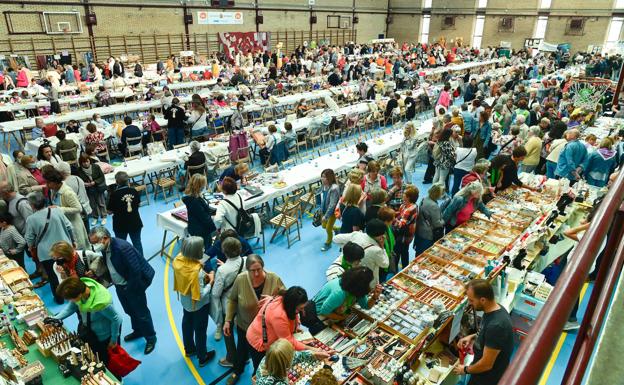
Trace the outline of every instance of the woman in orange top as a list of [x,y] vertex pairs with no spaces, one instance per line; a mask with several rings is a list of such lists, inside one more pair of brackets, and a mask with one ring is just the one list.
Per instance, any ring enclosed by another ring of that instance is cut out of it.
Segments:
[[386,76],[391,76],[392,74],[393,65],[391,61],[389,60],[387,60],[385,64],[385,72]]

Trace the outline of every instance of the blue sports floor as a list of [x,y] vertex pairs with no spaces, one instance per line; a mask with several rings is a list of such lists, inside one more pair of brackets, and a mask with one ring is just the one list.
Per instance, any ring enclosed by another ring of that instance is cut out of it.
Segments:
[[[205,367],[200,369],[195,358],[189,360],[184,357],[182,348],[180,327],[182,315],[182,309],[172,287],[172,277],[170,267],[163,258],[157,256],[150,261],[156,272],[154,280],[148,291],[148,300],[158,337],[158,343],[154,352],[148,356],[143,356],[144,340],[123,343],[123,347],[134,357],[144,362],[135,371],[125,378],[124,383],[128,385],[154,383],[211,384],[227,370],[218,365],[218,359],[225,355],[224,341],[214,341],[215,326],[211,320],[208,331],[209,349],[216,349],[217,357]],[[306,289],[309,296],[313,296],[325,281],[324,273],[327,266],[336,258],[338,251],[335,247],[326,252],[321,252],[320,248],[324,240],[324,230],[312,226],[310,218],[305,218],[302,233],[302,241],[297,242],[288,250],[284,237],[278,237],[274,243],[269,245],[263,256],[267,269],[277,273],[287,286],[298,285]],[[144,206],[140,209],[144,225],[142,233],[145,255],[152,255],[159,250],[163,232],[156,226],[156,214],[173,206],[173,202],[167,205],[161,200],[156,202],[152,200],[150,205]],[[547,370],[548,376],[538,385],[552,385],[559,384],[574,342],[575,334],[563,333],[558,347],[557,356],[552,359]],[[53,303],[49,286],[37,290],[53,311],[57,311],[62,307]],[[424,167],[420,167],[413,177],[423,197],[430,185],[422,185]],[[131,331],[129,318],[125,314],[122,336]],[[250,370],[246,370],[239,384],[250,384]],[[584,312],[591,288],[586,293],[579,312]],[[76,319],[73,317],[65,323],[71,328],[75,327]],[[268,229],[267,238],[272,235],[272,229]],[[225,384],[225,379],[218,383]]]

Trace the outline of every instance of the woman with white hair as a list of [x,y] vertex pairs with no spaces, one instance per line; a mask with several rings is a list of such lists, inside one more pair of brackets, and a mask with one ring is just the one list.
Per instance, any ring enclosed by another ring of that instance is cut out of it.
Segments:
[[522,172],[533,173],[537,167],[540,161],[540,156],[542,147],[541,130],[539,126],[531,126],[528,131],[528,139],[524,146],[527,152],[527,154],[522,163]]
[[[190,142],[189,147],[191,152],[191,156],[185,157],[184,169],[187,170],[189,166],[199,166],[206,163],[206,158],[205,154],[201,150],[201,146],[199,142],[195,140]],[[201,174],[205,171],[202,169],[198,169],[196,170],[192,170],[187,173],[187,178],[191,178],[195,174]]]
[[479,182],[472,182],[460,190],[453,198],[443,213],[443,218],[447,228],[447,232],[469,220],[473,213],[477,210],[481,211],[490,219],[492,212],[483,204],[482,197],[484,190],[483,185]]
[[519,129],[519,133],[518,135],[522,142],[523,144],[528,138],[528,132],[529,128],[525,122],[526,122],[526,117],[523,115],[518,115],[516,118],[516,127],[517,125]]
[[182,326],[183,341],[186,357],[197,355],[200,367],[205,366],[216,355],[214,350],[207,351],[207,331],[209,315],[209,306],[211,286],[214,277],[213,273],[205,273],[202,267],[205,261],[204,250],[204,241],[202,237],[190,236],[183,241],[180,254],[174,259],[172,264],[174,276],[174,290],[178,292],[183,311]]

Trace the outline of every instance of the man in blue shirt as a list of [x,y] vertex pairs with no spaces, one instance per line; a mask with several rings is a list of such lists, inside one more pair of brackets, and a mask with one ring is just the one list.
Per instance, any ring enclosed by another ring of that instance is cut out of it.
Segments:
[[142,132],[140,128],[133,124],[132,117],[127,116],[123,119],[126,126],[122,131],[121,139],[121,143],[119,145],[121,153],[125,155],[127,150],[128,146],[132,146],[140,143],[142,140],[132,140],[128,141],[128,138],[133,138],[142,137]]
[[560,154],[555,172],[556,177],[566,178],[570,180],[572,184],[580,179],[580,172],[582,171],[582,167],[587,157],[587,150],[584,144],[579,141],[580,131],[576,129],[571,129],[566,134],[566,139],[568,142]]

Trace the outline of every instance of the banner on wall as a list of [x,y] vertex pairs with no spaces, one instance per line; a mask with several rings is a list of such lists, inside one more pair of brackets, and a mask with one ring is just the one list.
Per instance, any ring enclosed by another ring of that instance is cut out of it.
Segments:
[[198,11],[198,24],[203,25],[230,25],[243,24],[243,12],[224,12],[202,11]]
[[223,46],[224,52],[230,60],[233,60],[235,54],[239,52],[246,55],[248,52],[265,51],[270,49],[270,36],[269,32],[227,32],[218,34],[219,43]]

